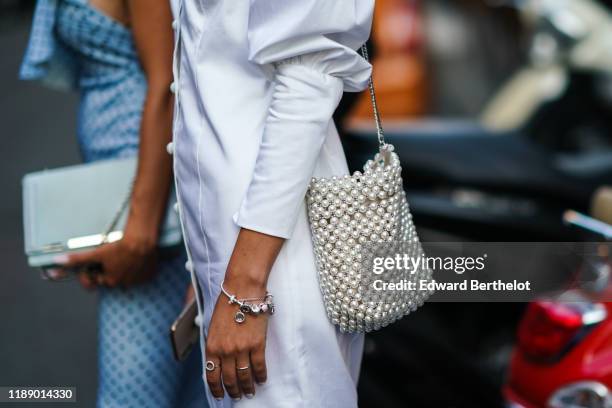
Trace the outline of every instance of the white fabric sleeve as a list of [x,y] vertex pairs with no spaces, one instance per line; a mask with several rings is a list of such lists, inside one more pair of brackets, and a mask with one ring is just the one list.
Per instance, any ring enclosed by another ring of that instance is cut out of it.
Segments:
[[372,67],[355,50],[369,37],[373,0],[252,0],[249,27],[249,43],[251,60],[270,69],[273,83],[272,99],[270,104],[253,176],[235,221],[241,227],[284,238],[290,238],[297,219],[322,146],[329,132],[333,114],[345,90],[356,91],[366,88]]

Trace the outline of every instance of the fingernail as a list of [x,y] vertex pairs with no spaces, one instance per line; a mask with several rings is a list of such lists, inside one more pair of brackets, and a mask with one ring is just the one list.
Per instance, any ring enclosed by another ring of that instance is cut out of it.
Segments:
[[237,397],[239,398],[232,398],[233,401],[236,402],[241,400],[241,397]]
[[245,394],[245,396],[247,399],[251,399],[253,398],[254,394]]
[[61,265],[66,264],[69,260],[69,259],[68,255],[58,255],[53,258],[53,262],[56,264]]
[[56,280],[65,278],[68,274],[69,273],[65,270],[60,268],[54,268],[46,270],[46,275],[48,279]]
[[214,398],[218,401],[222,401],[224,399],[221,397],[216,397]]

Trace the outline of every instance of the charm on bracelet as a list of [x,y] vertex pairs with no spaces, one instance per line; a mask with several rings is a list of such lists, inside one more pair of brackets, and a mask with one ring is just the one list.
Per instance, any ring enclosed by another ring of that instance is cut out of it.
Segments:
[[246,315],[241,311],[240,310],[235,314],[234,318],[235,322],[239,324],[243,323],[246,319]]
[[253,298],[238,299],[236,295],[228,293],[222,283],[221,288],[222,292],[228,299],[228,304],[234,304],[238,305],[238,311],[234,314],[234,319],[237,324],[241,324],[245,322],[248,314],[258,315],[259,314],[269,313],[271,316],[275,311],[275,306],[273,302],[273,296],[267,292],[263,297]]

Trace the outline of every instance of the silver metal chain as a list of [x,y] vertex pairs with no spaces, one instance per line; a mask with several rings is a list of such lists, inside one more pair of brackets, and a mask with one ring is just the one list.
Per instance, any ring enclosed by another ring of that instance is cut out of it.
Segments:
[[[380,149],[386,146],[386,142],[384,138],[384,133],[381,120],[376,98],[373,80],[372,75],[370,75],[368,83],[369,91],[372,105],[378,140]],[[361,47],[361,53],[365,60],[369,62],[369,56],[367,48],[365,42]]]
[[134,180],[132,180],[129,187],[127,195],[124,198],[120,206],[116,212],[112,220],[102,234],[102,243],[108,243],[109,234],[115,229],[118,223],[122,216],[129,206],[131,199],[134,184]]

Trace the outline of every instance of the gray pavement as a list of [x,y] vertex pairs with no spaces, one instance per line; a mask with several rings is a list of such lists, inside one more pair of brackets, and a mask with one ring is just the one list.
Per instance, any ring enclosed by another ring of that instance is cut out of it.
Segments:
[[[77,386],[77,403],[58,404],[58,406],[91,407],[95,406],[96,378],[96,295],[84,292],[74,283],[51,283],[40,280],[38,271],[28,268],[23,252],[21,204],[21,178],[26,172],[76,163],[80,160],[75,139],[75,118],[77,95],[50,91],[36,84],[18,82],[17,71],[27,39],[29,27],[28,17],[9,16],[4,11],[0,17],[0,254],[3,261],[0,285],[0,386]],[[1,404],[3,405],[27,406],[23,404]]]

